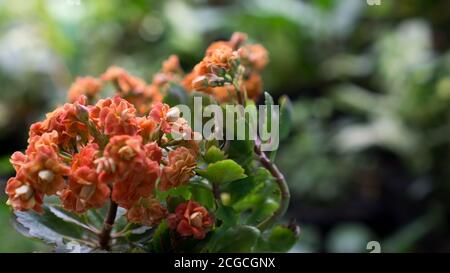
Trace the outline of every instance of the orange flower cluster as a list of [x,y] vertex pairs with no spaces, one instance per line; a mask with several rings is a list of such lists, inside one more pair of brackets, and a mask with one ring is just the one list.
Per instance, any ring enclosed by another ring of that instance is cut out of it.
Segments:
[[151,84],[147,84],[143,79],[133,76],[123,69],[119,67],[115,66],[110,67],[99,79],[92,77],[78,77],[69,89],[68,96],[68,100],[71,104],[75,102],[81,97],[86,97],[88,102],[93,102],[97,100],[102,89],[107,82],[112,83],[116,90],[116,94],[135,106],[136,110],[139,115],[144,115],[149,113],[152,103],[162,102],[164,95],[169,87],[170,83],[181,83],[183,72],[179,64],[178,56],[173,55],[163,62],[161,70],[154,76]]
[[[167,210],[155,197],[155,190],[160,179],[160,190],[166,191],[174,187],[185,185],[194,174],[198,151],[198,144],[193,140],[178,141],[176,146],[164,145],[165,149],[160,147],[161,143],[167,144],[169,140],[166,134],[173,133],[172,129],[182,124],[183,133],[193,134],[186,121],[180,117],[180,111],[165,104],[158,102],[150,106],[148,115],[140,116],[135,106],[127,100],[119,96],[100,100],[90,106],[86,96],[80,96],[74,102],[65,104],[47,115],[45,120],[32,125],[30,129],[29,145],[25,152],[15,152],[10,160],[16,171],[16,176],[8,181],[6,191],[9,197],[8,202],[15,210],[34,210],[41,213],[44,195],[59,195],[63,207],[67,210],[82,214],[89,209],[103,207],[109,200],[128,210],[127,215],[129,222],[153,226],[167,217]],[[140,82],[122,78],[120,84],[124,90],[136,90]],[[168,73],[174,69],[174,58],[169,62],[164,64],[163,70]]]
[[96,99],[102,87],[102,82],[99,80],[93,77],[87,76],[89,77],[78,77],[75,81],[71,86],[68,92],[68,100],[69,102],[73,102],[77,101],[78,98],[82,96],[86,96],[89,101],[92,101]]
[[248,37],[242,33],[234,33],[229,41],[221,41],[213,43],[209,46],[202,61],[194,67],[193,71],[184,78],[182,83],[185,89],[189,91],[195,90],[204,92],[212,95],[220,102],[226,102],[235,97],[236,93],[235,87],[233,84],[233,78],[237,73],[240,66],[243,70],[240,76],[240,89],[244,90],[250,99],[257,100],[262,92],[262,81],[259,73],[264,69],[268,62],[268,54],[265,48],[258,44],[244,44]]
[[[189,92],[196,90],[212,94],[221,103],[235,98],[237,85],[252,99],[258,99],[262,89],[262,82],[259,74],[268,62],[267,51],[260,45],[246,44],[246,34],[235,33],[229,41],[215,42],[208,48],[202,61],[185,77],[177,56],[171,56],[163,62],[161,70],[154,76],[151,85],[118,67],[110,67],[99,79],[92,77],[77,78],[69,89],[68,102],[47,114],[45,119],[32,125],[29,132],[28,146],[25,153],[17,152],[13,154],[10,161],[16,171],[16,176],[8,180],[6,188],[8,203],[16,210],[33,210],[41,213],[44,196],[57,195],[65,209],[78,213],[83,213],[90,209],[103,207],[107,202],[114,202],[128,210],[127,217],[130,222],[152,226],[167,218],[171,229],[175,230],[182,236],[191,236],[201,240],[214,222],[205,208],[192,201],[179,205],[174,214],[168,215],[167,209],[155,198],[155,188],[164,191],[187,184],[194,175],[199,149],[192,130],[177,108],[172,108],[161,102],[172,84],[180,84]],[[116,96],[99,100],[100,92],[108,81],[116,88]]]
[[96,100],[106,82],[112,83],[116,90],[116,94],[135,106],[138,115],[144,115],[148,114],[153,103],[162,102],[164,96],[172,83],[183,86],[187,92],[200,91],[212,95],[220,103],[231,101],[236,97],[235,76],[239,75],[237,80],[240,89],[245,92],[249,99],[256,100],[261,96],[263,86],[260,74],[269,61],[267,51],[261,44],[246,44],[247,35],[239,32],[233,34],[229,41],[220,41],[212,43],[207,49],[203,60],[195,66],[191,72],[185,75],[176,55],[172,55],[162,63],[162,69],[154,75],[152,82],[148,84],[143,80],[130,74],[120,67],[112,66],[98,79],[91,77],[79,77],[70,88],[68,98],[70,102],[75,102],[82,96],[86,96],[89,103]]

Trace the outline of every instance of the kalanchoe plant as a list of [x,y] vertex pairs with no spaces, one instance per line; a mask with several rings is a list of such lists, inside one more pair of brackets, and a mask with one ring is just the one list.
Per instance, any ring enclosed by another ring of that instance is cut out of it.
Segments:
[[[285,226],[275,225],[286,212],[289,202],[289,192],[285,179],[273,162],[275,151],[268,155],[261,149],[261,138],[242,140],[198,140],[194,131],[175,105],[189,103],[193,97],[203,96],[209,104],[253,105],[262,93],[262,82],[259,73],[268,63],[267,51],[260,45],[246,44],[246,35],[236,32],[229,41],[214,42],[207,50],[204,58],[189,74],[184,75],[176,56],[171,56],[149,84],[117,67],[110,68],[99,79],[91,77],[78,78],[68,91],[68,102],[47,115],[45,120],[31,125],[26,153],[17,152],[12,155],[11,162],[17,174],[7,182],[8,203],[14,210],[13,223],[17,230],[27,236],[41,239],[56,246],[56,251],[70,251],[75,244],[77,251],[205,252],[288,251],[296,241],[298,229],[294,223]],[[286,135],[290,115],[288,98],[281,98],[281,136]],[[114,88],[116,96],[100,99],[101,93],[108,85]],[[273,105],[273,99],[266,93],[266,105]],[[174,128],[183,138],[174,138]]]

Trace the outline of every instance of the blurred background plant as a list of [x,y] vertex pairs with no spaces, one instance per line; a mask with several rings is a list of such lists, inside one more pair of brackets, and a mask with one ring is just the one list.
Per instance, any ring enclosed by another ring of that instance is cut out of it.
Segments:
[[294,129],[279,151],[277,161],[285,174],[294,193],[288,217],[296,218],[302,229],[299,243],[291,252],[367,252],[366,243],[375,240],[381,242],[381,251],[400,252],[425,251],[450,251],[449,217],[450,213],[450,172],[448,167],[450,148],[450,2],[445,0],[384,1],[378,6],[368,6],[364,0],[185,0],[90,1],[86,0],[34,0],[26,1],[0,0],[0,140],[1,144],[0,169],[0,252],[46,251],[44,246],[24,238],[11,229],[3,188],[7,178],[13,174],[8,161],[11,152],[25,149],[28,126],[65,99],[67,89],[76,76],[89,75],[99,76],[109,65],[116,64],[148,80],[170,54],[179,54],[184,69],[189,70],[200,58],[205,48],[211,41],[228,38],[233,31],[247,32],[250,38],[268,48],[271,61],[263,76],[265,81],[264,89],[276,97],[286,94],[294,101]]

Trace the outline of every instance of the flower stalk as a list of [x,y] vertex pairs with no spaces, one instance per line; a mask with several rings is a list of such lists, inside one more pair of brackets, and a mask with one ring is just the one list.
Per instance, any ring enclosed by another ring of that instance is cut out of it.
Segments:
[[99,235],[99,245],[100,249],[109,251],[111,249],[110,245],[111,237],[111,232],[113,228],[118,208],[118,204],[111,200],[109,208],[106,216],[104,221],[102,229]]
[[290,192],[286,181],[284,175],[280,171],[276,165],[276,164],[272,163],[265,153],[261,150],[260,145],[260,141],[258,138],[255,143],[254,150],[264,168],[268,170],[275,179],[278,185],[280,192],[280,204],[276,211],[269,217],[259,224],[257,227],[262,231],[270,227],[282,217],[286,212],[288,208],[290,200]]

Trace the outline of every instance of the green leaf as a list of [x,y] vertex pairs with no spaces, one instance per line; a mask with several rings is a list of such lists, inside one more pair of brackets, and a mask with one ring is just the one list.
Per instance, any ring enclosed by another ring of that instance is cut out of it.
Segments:
[[211,146],[207,151],[205,154],[204,158],[207,163],[214,163],[218,161],[224,160],[226,157],[223,151],[219,148],[216,146]]
[[10,157],[8,156],[4,156],[0,158],[0,175],[6,175],[14,172],[14,169],[9,161]]
[[171,246],[170,239],[170,235],[167,221],[165,220],[159,224],[154,233],[150,245],[151,251],[156,253],[167,252],[170,250]]
[[41,215],[34,212],[21,212],[19,211],[15,212],[12,221],[17,231],[23,235],[28,237],[40,239],[49,244],[53,244],[56,246],[62,246],[66,243],[72,241],[77,241],[81,236],[83,232],[82,232],[81,228],[73,224],[69,223],[53,214],[49,208],[45,206],[44,209],[44,213]]
[[257,242],[260,235],[260,231],[256,228],[251,226],[242,225],[233,227],[221,233],[215,234],[219,237],[215,243],[213,248],[213,252],[232,253],[247,253],[252,251]]
[[293,108],[292,104],[290,100],[287,96],[283,96],[279,99],[280,109],[280,132],[279,130],[280,137],[280,141],[285,139],[288,137],[292,127],[293,123]]
[[274,101],[272,96],[267,92],[264,92],[265,104],[266,106],[270,106],[274,105]]
[[83,222],[82,218],[75,214],[65,210],[59,207],[48,205],[48,209],[56,216],[66,222],[74,224],[88,230],[91,229],[88,225]]
[[174,212],[178,206],[180,204],[186,201],[186,199],[181,196],[171,196],[167,197],[167,208],[169,212]]
[[[261,204],[268,198],[274,197],[274,192],[277,192],[277,187],[271,174],[264,168],[261,167],[257,169],[250,172],[250,176],[244,180],[232,182],[224,186],[224,191],[228,191],[231,196],[231,202],[235,210],[242,211],[250,209],[255,210],[259,209]],[[241,185],[237,183],[242,182]]]
[[207,170],[197,170],[197,173],[203,177],[207,178],[210,181],[214,183],[224,183],[233,181],[245,178],[248,175],[245,175],[245,171],[239,164],[234,161],[230,159],[219,161],[208,165]]
[[252,161],[253,157],[253,152],[254,145],[253,141],[249,140],[231,140],[230,143],[227,153],[229,159],[232,159],[242,166],[245,167],[249,165]]
[[[124,240],[124,244],[126,248],[129,247],[129,243],[131,242],[135,245],[142,245],[148,243],[153,238],[154,234],[154,229],[150,227],[145,226],[141,226],[135,225],[138,227],[130,229],[129,232]],[[124,250],[129,251],[129,248]]]
[[157,189],[155,190],[155,194],[158,200],[162,201],[166,200],[169,196],[180,196],[184,198],[185,200],[189,200],[191,197],[191,192],[189,191],[189,187],[185,185],[186,186],[181,186],[174,188],[172,188],[166,191],[161,191]]
[[223,205],[219,205],[218,210],[217,208],[216,215],[217,219],[221,220],[222,222],[221,227],[226,228],[234,226],[238,224],[238,214],[232,207]]
[[269,216],[273,214],[275,210],[279,207],[279,204],[274,198],[265,196],[263,193],[259,193],[255,196],[260,197],[255,200],[257,205],[253,208],[252,212],[247,219],[246,223],[251,225],[255,225],[259,223],[265,219]]
[[209,209],[213,209],[215,205],[215,202],[213,194],[211,190],[197,184],[192,184],[194,185],[190,185],[190,190],[192,194],[192,199]]
[[264,239],[262,235],[258,242],[257,251],[268,252],[286,252],[290,250],[294,245],[298,239],[296,235],[293,231],[288,228],[279,225],[270,230],[268,236],[264,236]]
[[271,179],[271,175],[267,171],[267,170],[263,168],[259,168],[255,170],[250,172],[249,171],[249,175],[246,179],[231,182],[223,186],[222,192],[230,194],[231,199],[229,204],[234,205],[250,194],[260,185],[268,179]]

